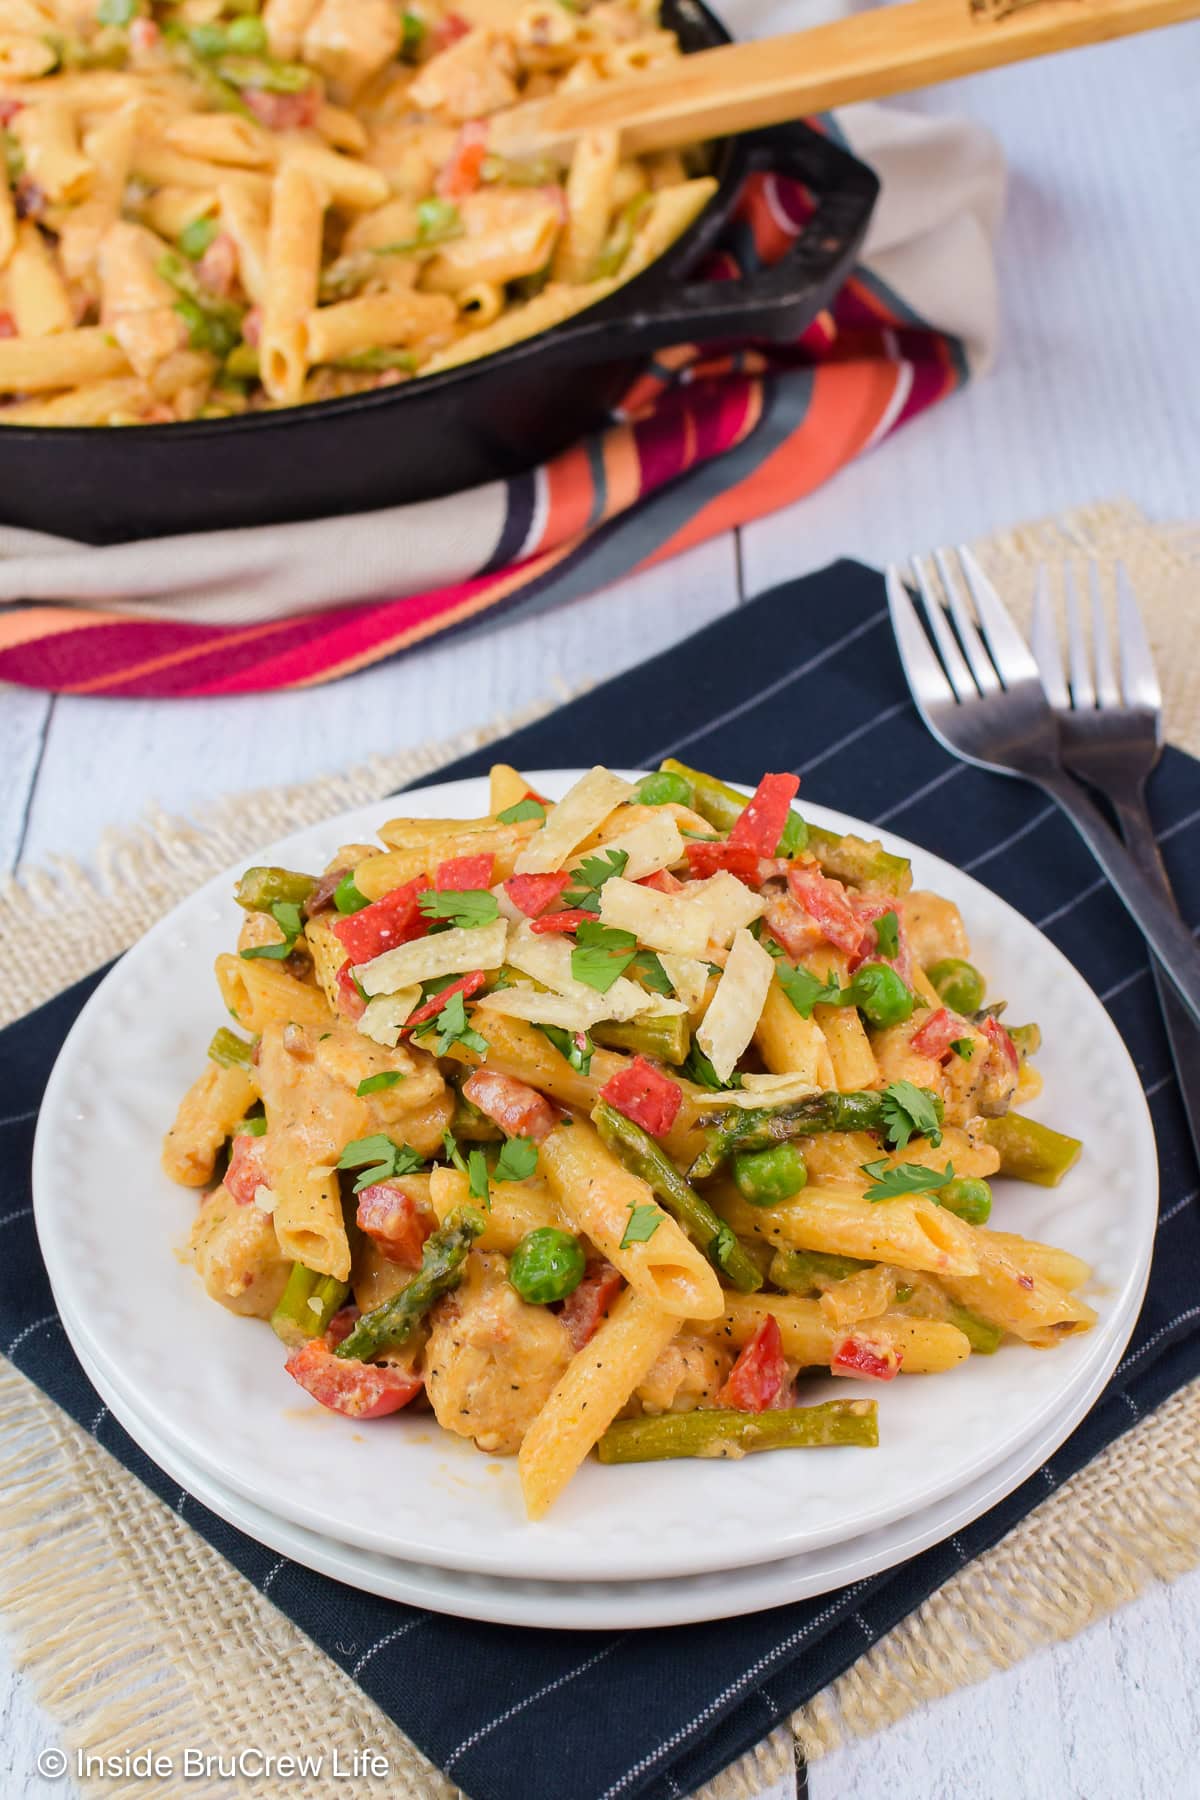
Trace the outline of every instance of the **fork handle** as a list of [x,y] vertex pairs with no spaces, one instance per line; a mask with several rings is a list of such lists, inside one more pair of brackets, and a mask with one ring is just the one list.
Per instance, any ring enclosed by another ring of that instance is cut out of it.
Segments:
[[[1189,1017],[1157,958],[1152,958],[1152,971],[1194,1151],[1200,1162],[1200,1031]],[[1132,798],[1116,797],[1114,802],[1121,831],[1131,856],[1143,874],[1156,885],[1167,899],[1174,904],[1169,876],[1153,831],[1141,788]]]
[[1159,888],[1140,868],[1091,799],[1063,769],[1042,772],[1038,782],[1070,818],[1147,941],[1195,1025],[1200,1028],[1200,951],[1190,931]]

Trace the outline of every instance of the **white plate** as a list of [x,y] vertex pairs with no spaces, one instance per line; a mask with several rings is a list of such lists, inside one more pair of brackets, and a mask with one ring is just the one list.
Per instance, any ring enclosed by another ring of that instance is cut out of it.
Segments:
[[63,1323],[84,1367],[114,1416],[160,1468],[223,1520],[289,1560],[373,1595],[438,1612],[493,1623],[549,1629],[627,1630],[679,1625],[748,1614],[823,1594],[880,1573],[947,1538],[996,1504],[1053,1455],[1096,1400],[1132,1332],[1143,1298],[1133,1294],[1127,1319],[1106,1363],[1064,1395],[1060,1412],[1042,1433],[983,1477],[931,1507],[855,1540],[827,1546],[810,1554],[717,1573],[625,1582],[560,1582],[514,1579],[413,1564],[351,1546],[283,1520],[198,1469],[168,1438],[157,1436],[131,1403],[88,1362],[66,1311]]
[[[186,1234],[196,1201],[161,1175],[158,1144],[220,1015],[211,962],[233,939],[238,915],[229,894],[236,870],[214,879],[160,922],[119,962],[82,1011],[50,1076],[34,1149],[34,1197],[39,1238],[55,1290],[69,1309],[90,1364],[139,1399],[139,1411],[159,1437],[170,1436],[196,1468],[283,1518],[350,1545],[448,1568],[567,1581],[675,1576],[768,1561],[859,1536],[932,1505],[986,1474],[1058,1418],[1067,1392],[1108,1362],[1130,1300],[1144,1285],[1157,1213],[1155,1143],[1140,1083],[1116,1029],[1080,975],[1032,925],[978,883],[913,846],[888,838],[913,859],[917,885],[934,887],[961,905],[978,961],[1016,1020],[1037,1017],[1045,1030],[1043,1116],[1086,1139],[1086,1156],[1057,1191],[998,1183],[996,1221],[1084,1255],[1095,1267],[1100,1324],[1047,1354],[1012,1346],[931,1382],[903,1379],[882,1394],[879,1450],[606,1468],[587,1464],[547,1519],[532,1527],[524,1518],[513,1462],[497,1464],[422,1418],[364,1428],[313,1408],[288,1381],[274,1337],[217,1307],[174,1253]],[[469,779],[353,811],[266,848],[253,861],[322,867],[336,844],[362,839],[399,810],[432,817],[486,812],[486,782]],[[835,830],[871,831],[852,819],[809,806],[811,817]],[[542,791],[563,793],[574,771],[535,774]],[[838,1393],[870,1392],[849,1382]]]

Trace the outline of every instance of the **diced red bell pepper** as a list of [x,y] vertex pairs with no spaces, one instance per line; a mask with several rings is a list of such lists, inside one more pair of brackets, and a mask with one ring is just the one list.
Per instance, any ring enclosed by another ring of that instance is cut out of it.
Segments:
[[728,841],[711,841],[695,840],[686,842],[685,848],[690,874],[695,878],[706,878],[722,871],[730,873],[748,884],[756,883],[758,876],[759,855],[751,846]]
[[576,1351],[584,1347],[606,1317],[624,1284],[621,1275],[606,1260],[598,1260],[588,1264],[583,1278],[579,1285],[563,1303],[559,1316]]
[[842,883],[826,876],[812,864],[794,863],[788,869],[788,881],[790,892],[821,930],[823,938],[852,957],[860,949],[865,933],[864,926],[855,913],[849,894]]
[[997,1018],[990,1016],[982,1024],[981,1029],[991,1045],[998,1049],[1005,1062],[1013,1072],[1019,1071],[1020,1062],[1019,1054],[1014,1040]]
[[879,1381],[891,1381],[899,1373],[903,1353],[891,1345],[878,1345],[850,1334],[835,1345],[831,1361],[832,1374]]
[[471,26],[468,20],[458,11],[450,11],[440,20],[433,33],[433,43],[436,51],[442,51],[470,32]]
[[246,105],[263,125],[272,130],[304,129],[314,124],[323,104],[324,96],[321,84],[314,79],[302,90],[293,94],[275,93],[263,88],[246,88],[241,91]]
[[490,853],[449,858],[437,867],[434,887],[440,891],[469,891],[490,889],[493,880],[494,856]]
[[430,886],[427,876],[418,876],[356,912],[335,920],[331,928],[346,950],[350,961],[356,965],[367,962],[386,951],[426,933],[428,923],[418,906],[419,895],[428,891]]
[[952,1043],[959,1038],[971,1036],[971,1028],[961,1016],[947,1008],[941,1007],[932,1012],[910,1039],[912,1049],[921,1055],[940,1060],[950,1055]]
[[542,915],[532,920],[530,928],[533,933],[538,934],[575,932],[585,922],[595,923],[598,917],[597,913],[586,909],[574,908]]
[[486,123],[480,120],[469,120],[461,128],[450,158],[437,177],[436,190],[439,196],[454,199],[464,197],[475,192],[481,186],[481,171],[487,154],[488,130]]
[[794,961],[817,949],[826,941],[820,928],[789,891],[774,895],[768,903],[764,921],[767,930]]
[[644,1057],[639,1055],[608,1080],[600,1092],[599,1097],[653,1136],[661,1136],[671,1129],[682,1103],[683,1092],[680,1086]]
[[486,983],[486,974],[482,971],[472,971],[450,983],[415,1009],[406,1022],[404,1029],[406,1034],[438,1014],[455,994],[460,993],[467,999],[474,995]]
[[684,883],[668,870],[663,869],[638,880],[637,884],[665,894],[676,894],[682,891]]
[[10,311],[0,310],[0,339],[14,338],[17,334],[16,320]]
[[161,30],[155,21],[145,18],[134,18],[129,27],[129,48],[137,54],[143,54],[155,48],[161,40]]
[[335,1349],[351,1333],[361,1314],[357,1305],[351,1303],[341,1308],[330,1321],[325,1334],[326,1341],[331,1349]]
[[354,1023],[363,1016],[366,1009],[366,1002],[355,981],[352,962],[348,960],[339,967],[336,978],[337,1006],[339,1011]]
[[752,1412],[761,1412],[774,1405],[787,1381],[787,1371],[778,1323],[774,1315],[767,1315],[751,1339],[744,1346],[716,1397],[719,1405]]
[[553,873],[516,875],[504,881],[504,889],[511,902],[529,918],[540,916],[557,900],[571,883],[572,877],[568,871],[558,871]]
[[370,1237],[387,1260],[415,1269],[421,1266],[423,1244],[436,1222],[416,1197],[397,1184],[382,1182],[365,1188],[359,1192],[356,1220],[360,1229]]
[[25,103],[20,100],[0,97],[0,128],[7,127],[15,116],[23,109]]
[[773,857],[786,827],[791,802],[799,788],[799,777],[792,773],[764,774],[751,800],[732,826],[729,843],[751,847],[757,856]]
[[229,1161],[224,1180],[224,1186],[238,1205],[250,1205],[254,1200],[258,1187],[267,1183],[262,1138],[239,1132],[233,1139]]
[[538,1090],[516,1078],[499,1073],[484,1066],[472,1073],[462,1086],[462,1094],[487,1117],[500,1126],[508,1136],[524,1136],[540,1143],[559,1121],[559,1112]]
[[318,1337],[308,1341],[286,1361],[286,1370],[301,1387],[323,1406],[350,1418],[365,1420],[386,1416],[406,1406],[423,1388],[423,1379],[406,1368],[335,1357],[326,1338]]

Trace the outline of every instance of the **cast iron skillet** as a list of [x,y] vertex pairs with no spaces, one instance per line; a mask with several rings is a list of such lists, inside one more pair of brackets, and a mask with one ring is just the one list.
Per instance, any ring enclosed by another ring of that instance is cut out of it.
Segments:
[[[604,420],[653,350],[673,343],[750,336],[787,340],[798,336],[834,294],[861,243],[879,189],[875,174],[832,142],[800,124],[726,141],[716,147],[717,191],[706,210],[665,255],[608,300],[562,325],[474,363],[400,386],[280,411],[159,426],[68,428],[0,427],[0,517],[5,523],[98,543],[365,510],[434,497],[514,474],[553,455]],[[707,254],[728,220],[746,174],[769,164],[804,181],[818,203],[812,219],[783,261],[744,280],[688,283],[685,277]],[[727,31],[698,0],[664,0],[663,20],[689,52],[728,42]]]

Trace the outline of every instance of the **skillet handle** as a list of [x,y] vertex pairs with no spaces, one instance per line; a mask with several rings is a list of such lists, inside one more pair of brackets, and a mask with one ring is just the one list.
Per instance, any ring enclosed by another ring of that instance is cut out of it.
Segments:
[[751,170],[772,170],[800,180],[818,197],[816,210],[786,254],[776,263],[737,280],[696,282],[677,287],[664,286],[622,313],[619,292],[600,320],[586,313],[540,340],[543,359],[553,344],[555,362],[564,365],[613,360],[678,343],[750,336],[779,340],[796,339],[834,295],[852,265],[864,237],[880,189],[875,173],[827,138],[806,127],[789,126],[747,137],[748,164]]

